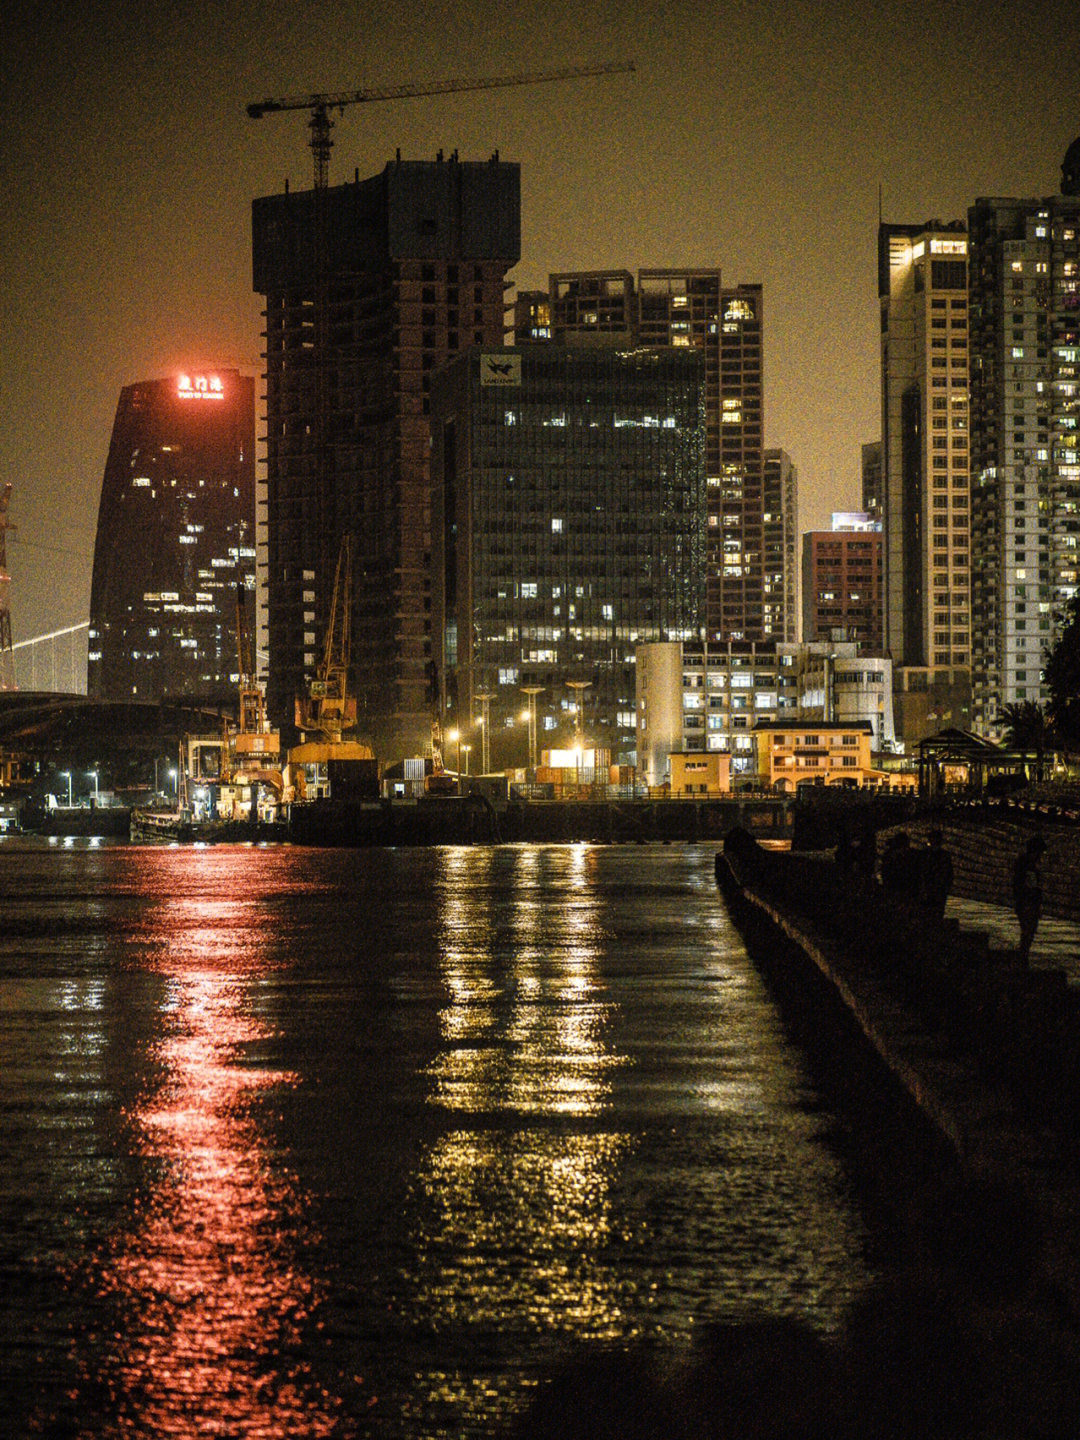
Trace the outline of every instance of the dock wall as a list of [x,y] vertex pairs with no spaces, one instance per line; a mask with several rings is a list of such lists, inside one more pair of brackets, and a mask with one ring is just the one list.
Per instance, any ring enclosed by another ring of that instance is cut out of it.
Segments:
[[289,838],[295,843],[313,845],[397,845],[589,842],[593,843],[720,842],[732,829],[741,828],[760,838],[789,838],[794,802],[783,798],[737,798],[709,800],[601,800],[492,802],[476,797],[350,804],[330,801],[292,808]]

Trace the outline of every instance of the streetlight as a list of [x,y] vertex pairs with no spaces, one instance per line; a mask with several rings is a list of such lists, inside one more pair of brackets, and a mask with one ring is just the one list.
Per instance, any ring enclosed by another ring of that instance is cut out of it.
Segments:
[[537,763],[537,753],[536,698],[538,694],[543,692],[544,687],[531,685],[520,687],[528,698],[528,711],[529,763],[531,769],[535,771]]
[[460,730],[456,728],[451,728],[447,733],[447,741],[455,743],[456,751],[455,773],[460,773],[460,756],[461,752],[460,737]]
[[486,774],[490,771],[489,706],[490,702],[494,697],[494,693],[489,691],[482,691],[477,693],[475,698],[481,703],[482,712],[478,723],[482,726],[481,745],[482,773]]
[[98,808],[99,802],[98,771],[96,770],[91,772],[87,772],[87,778],[92,778],[94,785],[94,808]]
[[576,680],[566,682],[568,688],[574,691],[576,699],[575,710],[575,753],[577,757],[578,776],[576,781],[580,787],[580,766],[581,756],[584,746],[582,731],[583,709],[583,693],[592,683],[588,681]]
[[574,680],[566,682],[568,687],[575,692],[576,701],[575,708],[575,730],[576,744],[582,746],[583,695],[585,690],[591,686],[591,681]]
[[73,808],[72,791],[72,775],[70,771],[60,772],[61,777],[67,780],[68,796],[67,809]]
[[471,745],[466,743],[460,746],[460,750],[464,753],[465,759],[465,775],[469,776],[469,758],[472,747]]

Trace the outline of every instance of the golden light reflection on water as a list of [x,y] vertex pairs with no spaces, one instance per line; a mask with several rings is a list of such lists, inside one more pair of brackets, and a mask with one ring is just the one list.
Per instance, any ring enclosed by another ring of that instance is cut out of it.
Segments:
[[[443,851],[440,970],[448,998],[438,1017],[444,1048],[427,1070],[432,1082],[429,1104],[448,1113],[473,1116],[473,1128],[456,1127],[428,1147],[410,1194],[416,1263],[406,1280],[411,1304],[438,1330],[515,1335],[532,1340],[562,1334],[581,1340],[627,1335],[616,1280],[602,1254],[612,1232],[612,1180],[631,1147],[627,1134],[600,1131],[596,1123],[610,1103],[612,1069],[626,1063],[607,1036],[613,1008],[598,972],[598,901],[590,886],[586,850],[579,846],[569,851],[523,848],[515,852]],[[432,1369],[417,1378],[430,1402],[472,1422],[511,1406],[509,1390],[500,1396],[470,1381],[464,1370]],[[509,917],[497,931],[487,911],[493,865],[511,866]]]
[[497,936],[486,910],[491,868],[497,861],[497,851],[446,850],[442,896],[440,969],[449,999],[438,1015],[445,1047],[427,1071],[434,1082],[431,1103],[452,1111],[586,1116],[598,1114],[611,1090],[610,1071],[624,1062],[605,1039],[612,1008],[597,974],[599,901],[586,888],[585,858],[575,846],[565,878],[569,893],[554,902],[545,884],[546,868],[559,853],[528,848],[513,852],[515,871],[509,930]]
[[[160,1082],[128,1116],[133,1146],[144,1155],[155,1181],[144,1205],[105,1259],[100,1289],[113,1296],[127,1322],[102,1376],[93,1379],[108,1395],[115,1423],[103,1433],[153,1435],[323,1436],[334,1429],[334,1409],[297,1356],[319,1293],[296,1258],[303,1227],[303,1205],[294,1180],[267,1152],[253,1103],[294,1078],[245,1059],[272,1031],[251,1012],[263,973],[251,917],[238,897],[215,899],[195,892],[161,900],[148,921],[165,941],[155,966],[166,982],[160,1012],[162,1033],[152,1056],[160,1070]],[[201,861],[190,852],[181,861],[189,878]]]

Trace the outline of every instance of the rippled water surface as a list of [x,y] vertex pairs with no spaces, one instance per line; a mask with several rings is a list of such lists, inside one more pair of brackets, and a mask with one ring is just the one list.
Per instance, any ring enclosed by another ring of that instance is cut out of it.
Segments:
[[560,1362],[599,1341],[648,1340],[679,1346],[705,1321],[753,1312],[794,1315],[831,1329],[867,1280],[861,1226],[827,1137],[830,1125],[716,891],[711,848],[566,846],[382,851],[55,846],[2,842],[0,855],[0,1404],[16,1434],[131,1437],[493,1434]]

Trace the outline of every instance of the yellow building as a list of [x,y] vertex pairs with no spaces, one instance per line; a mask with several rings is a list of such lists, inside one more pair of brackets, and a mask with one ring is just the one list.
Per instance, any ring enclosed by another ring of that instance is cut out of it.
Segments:
[[730,775],[731,759],[729,754],[717,752],[674,752],[670,754],[671,776],[671,794],[673,798],[696,798],[711,797],[730,793],[731,787]]
[[801,784],[836,785],[860,787],[871,782],[871,726],[868,722],[771,721],[758,723],[754,730],[757,782],[764,788],[782,792],[792,792]]

